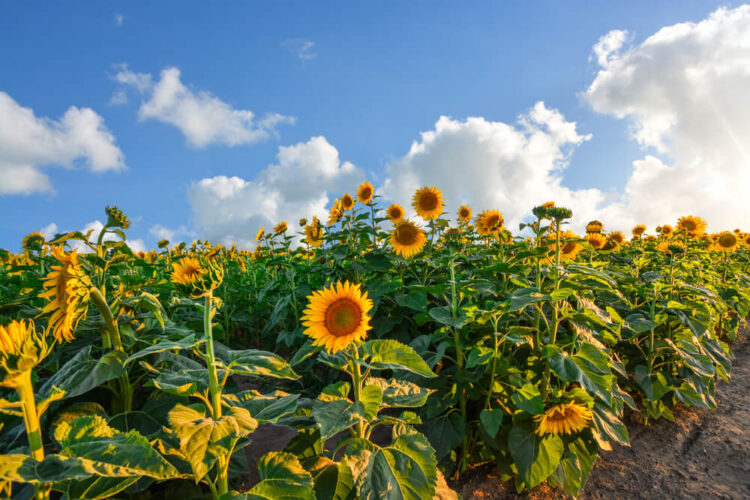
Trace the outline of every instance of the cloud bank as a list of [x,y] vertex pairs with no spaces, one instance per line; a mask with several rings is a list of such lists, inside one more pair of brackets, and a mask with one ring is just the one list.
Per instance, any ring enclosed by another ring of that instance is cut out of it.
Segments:
[[50,179],[41,169],[50,166],[74,167],[79,162],[92,172],[117,171],[126,169],[125,157],[115,142],[115,138],[104,124],[102,117],[89,108],[70,107],[59,120],[37,117],[32,109],[23,107],[6,93],[0,90],[0,195],[25,194],[54,191]]

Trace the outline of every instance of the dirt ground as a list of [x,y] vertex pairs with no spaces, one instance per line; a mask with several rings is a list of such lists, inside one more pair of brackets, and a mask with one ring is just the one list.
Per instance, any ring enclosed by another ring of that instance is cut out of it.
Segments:
[[[733,345],[734,359],[730,384],[720,383],[717,389],[718,408],[714,411],[679,408],[675,410],[676,423],[661,420],[649,426],[629,425],[631,447],[618,446],[611,452],[602,452],[591,474],[582,498],[587,499],[750,499],[750,351],[750,332],[746,330],[739,341]],[[459,490],[464,499],[504,499],[523,498],[540,499],[563,498],[564,494],[544,486],[537,488],[524,497],[515,496],[512,487],[500,484],[490,469],[477,471]]]

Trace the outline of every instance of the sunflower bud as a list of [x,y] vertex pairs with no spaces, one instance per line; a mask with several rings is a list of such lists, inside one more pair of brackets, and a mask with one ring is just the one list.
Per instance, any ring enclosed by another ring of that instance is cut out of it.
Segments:
[[130,226],[130,222],[123,212],[115,206],[107,206],[105,209],[105,213],[108,217],[107,226],[119,228],[127,230]]
[[553,219],[559,223],[563,220],[568,219],[572,217],[572,210],[562,207],[550,207],[547,211],[549,217]]
[[19,320],[21,321],[11,321],[8,325],[0,326],[0,385],[7,387],[16,387],[19,382],[20,376],[34,368],[49,352],[49,347],[46,342],[44,335],[37,332],[33,321]]
[[163,249],[168,248],[170,242],[167,239],[163,238],[157,244],[158,248]]
[[45,238],[43,234],[39,232],[32,232],[24,237],[22,241],[22,246],[23,250],[30,251],[35,251],[40,252],[45,242]]
[[302,227],[306,226],[308,221],[307,220],[306,218],[301,218],[299,221],[299,225]]

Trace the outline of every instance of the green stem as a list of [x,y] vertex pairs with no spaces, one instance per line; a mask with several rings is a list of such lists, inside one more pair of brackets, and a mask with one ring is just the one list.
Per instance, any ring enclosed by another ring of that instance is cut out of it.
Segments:
[[[361,396],[363,380],[360,366],[357,362],[358,358],[358,345],[352,343],[352,353],[350,361],[350,366],[353,383],[354,398],[355,402],[361,402]],[[357,424],[357,437],[363,438],[366,436],[367,429],[364,422],[360,421]]]
[[[22,373],[16,388],[22,404],[23,416],[32,457],[38,462],[43,460],[45,456],[42,437],[39,424],[39,417],[36,406],[34,393],[31,378],[31,370]],[[36,490],[37,500],[44,500],[49,499],[51,486],[45,482],[34,487]]]
[[[93,300],[104,320],[109,342],[103,342],[105,348],[113,347],[114,349],[123,353],[125,352],[121,339],[118,325],[105,298],[100,289],[96,287],[92,287],[90,293]],[[124,412],[128,412],[132,410],[133,390],[127,372],[119,377],[120,393],[120,403]]]
[[[212,416],[214,420],[218,420],[222,417],[221,394],[221,390],[218,380],[212,331],[211,314],[213,304],[212,295],[209,291],[205,296],[204,319],[204,332],[206,340],[206,351],[208,367],[209,383],[209,390],[212,409]],[[221,456],[217,461],[217,476],[216,481],[218,485],[218,492],[219,496],[223,495],[228,493],[228,480],[227,465],[228,457]]]

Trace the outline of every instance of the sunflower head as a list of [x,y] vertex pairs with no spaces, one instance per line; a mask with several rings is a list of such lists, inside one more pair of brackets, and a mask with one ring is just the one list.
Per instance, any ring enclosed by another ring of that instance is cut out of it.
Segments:
[[691,236],[699,236],[705,231],[707,224],[705,220],[701,218],[692,215],[688,215],[679,218],[677,223],[678,229],[685,232]]
[[163,249],[168,248],[170,243],[166,238],[162,238],[157,244],[158,248]]
[[472,212],[471,208],[466,205],[461,205],[457,212],[458,220],[462,222],[467,223],[471,221],[472,216]]
[[743,233],[740,238],[741,240],[745,245],[750,247],[750,233]]
[[478,233],[482,236],[486,236],[497,235],[502,228],[505,220],[498,210],[483,210],[475,219],[475,225]]
[[288,228],[288,224],[284,221],[280,221],[274,228],[275,235],[276,234],[282,234],[286,232]]
[[534,419],[538,425],[536,432],[540,436],[548,434],[560,435],[561,434],[572,434],[580,431],[589,426],[593,416],[592,411],[589,407],[583,404],[575,402],[569,402],[556,405],[546,410],[543,414],[534,416]]
[[307,218],[301,218],[299,221],[299,223],[300,227],[304,227],[306,226],[308,222]]
[[618,246],[623,244],[625,242],[625,238],[624,234],[618,231],[616,231],[609,234],[609,240],[612,241],[618,245]]
[[9,387],[15,387],[19,381],[20,376],[35,367],[49,352],[49,347],[43,333],[37,332],[33,320],[15,320],[6,325],[0,325],[0,386]]
[[571,210],[564,207],[560,207],[555,206],[548,208],[548,216],[558,222],[571,218],[573,214]]
[[316,216],[314,216],[311,224],[304,226],[305,241],[310,247],[315,248],[321,245],[323,241],[323,230],[322,225]]
[[254,239],[255,242],[259,241],[264,235],[264,229],[261,225]]
[[344,212],[340,199],[336,199],[329,210],[328,223],[329,227],[338,222],[342,219]]
[[435,187],[424,186],[417,190],[413,196],[412,204],[417,214],[425,220],[432,220],[436,219],[442,214],[443,208],[443,193]]
[[394,203],[387,208],[386,213],[388,218],[394,223],[399,220],[403,218],[405,214],[405,212],[402,206]]
[[[584,248],[577,240],[580,239],[578,235],[570,231],[560,232],[560,256],[561,260],[566,261],[575,259],[576,257]],[[547,243],[552,250],[557,250],[557,237],[547,238]]]
[[39,232],[33,232],[28,234],[23,238],[22,242],[22,246],[23,250],[30,251],[35,251],[40,252],[45,244],[45,238],[43,234]]
[[394,223],[394,229],[391,231],[390,240],[391,245],[395,253],[405,258],[407,258],[422,251],[426,243],[427,239],[425,232],[418,226],[414,223],[405,219],[400,219]]
[[685,253],[686,249],[685,245],[681,240],[673,239],[675,240],[663,241],[656,246],[657,251],[672,256],[676,256]]
[[738,246],[740,242],[739,238],[733,233],[725,231],[718,235],[715,241],[714,248],[715,250],[723,252],[731,252],[735,250]]
[[108,218],[106,226],[111,227],[120,228],[126,230],[130,227],[130,221],[120,209],[115,206],[107,206],[105,209],[105,213]]
[[645,225],[640,224],[633,227],[632,231],[633,237],[637,239],[641,237],[645,232],[647,228]]
[[87,313],[92,283],[78,259],[77,251],[66,254],[62,246],[52,247],[52,254],[60,265],[53,265],[50,272],[45,278],[43,285],[46,291],[39,295],[50,302],[44,307],[42,314],[51,313],[48,325],[59,342],[72,340],[79,321],[85,317]]
[[373,199],[374,190],[373,185],[369,182],[364,182],[358,187],[357,192],[357,198],[360,203],[365,204],[370,204]]
[[199,297],[210,293],[220,285],[223,279],[223,268],[211,258],[201,257],[197,258],[193,257],[184,257],[179,260],[172,263],[172,274],[171,281],[175,284],[187,288],[193,297]]
[[600,250],[605,245],[607,240],[606,237],[599,233],[590,232],[586,234],[585,240],[596,250]]
[[313,292],[308,298],[309,302],[302,319],[302,324],[306,327],[305,334],[314,340],[313,345],[324,347],[330,353],[334,353],[344,349],[354,342],[361,342],[371,328],[369,312],[373,306],[372,300],[367,297],[367,292],[362,293],[360,285],[340,281],[327,288]]
[[342,195],[341,200],[341,207],[343,211],[347,211],[351,210],[354,206],[355,202],[354,198],[348,193],[346,193]]
[[532,209],[532,213],[540,220],[549,218],[549,210],[553,207],[546,206],[546,203],[539,206],[537,206]]
[[660,226],[659,234],[665,237],[671,237],[674,231],[672,226],[670,225],[665,225],[667,224]]
[[602,232],[603,230],[603,225],[600,221],[596,220],[594,220],[589,222],[586,226],[586,232],[589,233],[593,233],[598,234]]

